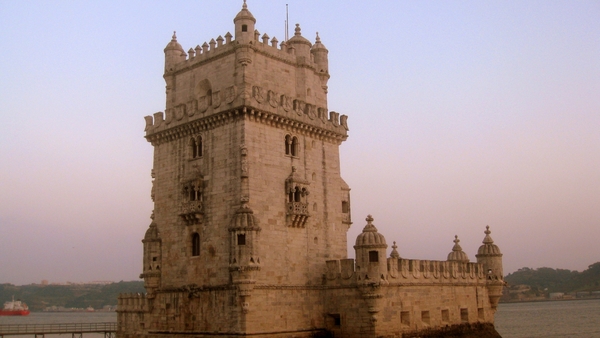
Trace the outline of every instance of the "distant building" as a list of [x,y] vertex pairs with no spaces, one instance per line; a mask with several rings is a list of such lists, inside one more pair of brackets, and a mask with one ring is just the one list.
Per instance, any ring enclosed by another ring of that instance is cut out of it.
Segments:
[[553,300],[557,300],[564,299],[564,293],[560,292],[556,292],[552,293],[549,293],[549,299]]
[[328,331],[338,337],[394,337],[406,332],[477,323],[492,323],[503,285],[502,256],[486,228],[483,244],[476,255],[477,263],[470,262],[455,238],[455,244],[446,261],[402,259],[394,242],[391,256],[386,258],[387,240],[377,230],[371,215],[354,245],[356,259],[347,259],[347,231],[351,224],[350,188],[340,176],[339,146],[348,136],[347,116],[328,110],[328,52],[317,34],[314,44],[303,37],[297,24],[293,38],[281,42],[255,30],[256,21],[245,4],[234,20],[234,36],[228,33],[185,52],[174,36],[165,49],[166,110],[146,117],[146,138],[154,147],[152,198],[154,202],[153,220],[143,239],[143,277],[147,294],[121,294],[118,307],[118,337],[310,337]]

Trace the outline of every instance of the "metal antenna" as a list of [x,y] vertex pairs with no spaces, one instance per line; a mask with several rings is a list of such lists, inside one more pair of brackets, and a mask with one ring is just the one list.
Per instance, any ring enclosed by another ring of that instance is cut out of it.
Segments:
[[286,6],[286,12],[285,29],[285,41],[287,42],[289,38],[289,28],[288,26],[289,22],[288,5],[287,3]]

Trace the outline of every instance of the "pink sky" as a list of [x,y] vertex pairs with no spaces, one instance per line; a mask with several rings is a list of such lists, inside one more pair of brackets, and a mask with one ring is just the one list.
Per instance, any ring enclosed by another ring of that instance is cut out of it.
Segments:
[[[247,5],[257,19],[256,29],[282,41],[286,2],[290,9],[291,26],[299,22],[304,36],[313,41],[317,30],[330,55],[329,109],[349,116],[350,137],[341,147],[342,175],[351,188],[353,225],[348,233],[349,255],[353,256],[352,246],[369,213],[390,246],[396,240],[401,257],[444,260],[452,248],[455,234],[472,261],[484,235],[485,225],[490,225],[493,238],[504,254],[505,274],[523,267],[553,267],[580,271],[600,259],[600,132],[600,4],[596,1],[511,1],[377,2],[267,1],[249,0]],[[100,280],[136,280],[141,271],[142,237],[150,221],[152,146],[143,139],[144,116],[164,109],[163,50],[175,29],[185,50],[233,30],[233,18],[241,7],[241,1],[160,3],[107,1],[96,3],[27,1],[3,3],[0,13],[0,38],[4,45],[0,58],[0,103],[2,107],[0,130],[0,283],[78,282]]]

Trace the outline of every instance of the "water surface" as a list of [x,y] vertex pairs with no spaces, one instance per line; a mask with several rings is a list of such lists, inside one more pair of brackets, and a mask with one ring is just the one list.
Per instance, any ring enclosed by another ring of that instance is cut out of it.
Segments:
[[505,338],[535,338],[539,337],[550,338],[566,337],[587,338],[600,338],[600,298],[591,300],[582,300],[512,303],[500,303],[496,314],[495,325],[498,332]]

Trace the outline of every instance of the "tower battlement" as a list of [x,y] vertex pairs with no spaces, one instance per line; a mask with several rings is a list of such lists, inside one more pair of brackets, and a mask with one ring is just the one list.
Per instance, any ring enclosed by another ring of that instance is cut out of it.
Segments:
[[[258,30],[255,30],[254,39],[250,41],[244,41],[232,40],[232,34],[227,32],[224,39],[220,34],[216,39],[211,39],[209,43],[206,42],[193,48],[189,48],[187,52],[182,51],[179,58],[176,62],[169,63],[165,68],[165,74],[179,73],[187,71],[200,66],[204,63],[208,63],[227,54],[234,53],[236,49],[243,48],[250,48],[256,53],[260,53],[264,55],[292,65],[299,64],[316,72],[329,76],[328,70],[322,62],[316,63],[314,53],[298,55],[296,48],[285,41],[280,42],[276,37],[271,38],[265,32],[261,37]],[[175,33],[172,41],[177,42]],[[315,45],[320,44],[320,37]],[[309,43],[312,51],[313,44]]]
[[328,65],[328,52],[317,33],[314,45],[302,36],[300,26],[296,25],[294,37],[280,43],[276,38],[271,38],[266,34],[261,35],[254,27],[256,21],[245,5],[234,20],[236,37],[229,33],[185,51],[178,42],[175,33],[165,48],[165,78],[167,99],[164,113],[146,117],[146,136],[216,115],[223,119],[223,114],[229,115],[254,110],[260,115],[268,115],[270,120],[281,121],[283,126],[300,124],[300,129],[321,129],[338,134],[341,139],[346,139],[348,129],[347,116],[328,111],[327,100],[329,74]]

